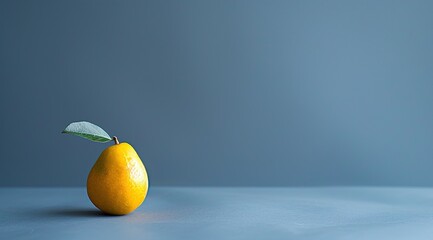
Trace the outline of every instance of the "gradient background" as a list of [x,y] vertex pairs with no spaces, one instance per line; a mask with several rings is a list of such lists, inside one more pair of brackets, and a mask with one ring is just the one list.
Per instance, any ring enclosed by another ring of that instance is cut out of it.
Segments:
[[345,1],[296,0],[288,1],[242,0],[210,1],[197,0],[169,1],[83,1],[25,1],[1,0],[0,5],[0,186],[84,186],[89,170],[101,152],[109,144],[100,144],[60,133],[71,121],[86,120],[97,124],[108,132],[133,145],[145,163],[152,185],[270,186],[365,185],[433,186],[433,1]]

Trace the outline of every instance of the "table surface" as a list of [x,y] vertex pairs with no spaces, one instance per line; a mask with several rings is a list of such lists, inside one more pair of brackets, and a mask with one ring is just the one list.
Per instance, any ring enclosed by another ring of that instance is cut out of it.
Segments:
[[147,199],[142,206],[130,215],[122,216],[107,216],[100,213],[87,198],[85,188],[0,188],[0,235],[2,239],[187,239],[352,239],[433,239],[433,189],[425,188],[372,188],[368,187],[284,188],[188,188],[155,187],[150,189]]

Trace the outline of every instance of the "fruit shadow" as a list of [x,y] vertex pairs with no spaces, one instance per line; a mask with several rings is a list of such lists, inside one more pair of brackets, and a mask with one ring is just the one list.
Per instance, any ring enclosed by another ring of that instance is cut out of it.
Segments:
[[83,220],[96,219],[119,219],[123,217],[129,222],[152,223],[158,223],[171,222],[181,217],[180,213],[175,211],[156,211],[144,212],[138,211],[131,213],[127,215],[112,215],[104,213],[96,209],[80,208],[58,208],[54,209],[45,209],[42,211],[33,212],[33,216],[37,216],[39,218],[49,219],[53,221],[56,221],[60,219],[79,219]]
[[67,208],[63,209],[61,208],[57,208],[55,209],[49,209],[45,211],[43,215],[49,217],[101,217],[120,217],[117,215],[110,215],[102,212],[96,209],[80,208]]

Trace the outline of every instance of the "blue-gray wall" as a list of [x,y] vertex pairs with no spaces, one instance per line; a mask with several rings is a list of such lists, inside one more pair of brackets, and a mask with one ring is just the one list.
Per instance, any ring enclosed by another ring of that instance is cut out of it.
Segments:
[[94,122],[122,140],[130,142],[139,153],[149,172],[151,183],[156,185],[433,185],[433,1],[346,1],[300,1],[231,0],[223,1],[186,0],[182,1],[71,1],[27,1],[1,0],[0,5],[0,186],[84,186],[88,172],[101,151],[107,146],[60,133],[69,122],[83,120]]

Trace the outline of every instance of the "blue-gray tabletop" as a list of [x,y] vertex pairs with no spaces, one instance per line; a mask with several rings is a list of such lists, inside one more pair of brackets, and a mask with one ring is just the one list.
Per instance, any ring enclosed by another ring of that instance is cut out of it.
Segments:
[[101,214],[88,199],[84,188],[0,188],[0,239],[190,239],[352,239],[433,239],[433,189],[425,188],[376,188],[358,187],[288,188],[222,188],[218,187],[200,188],[188,188],[154,187],[149,190],[148,196],[142,206],[130,215],[122,216],[109,216]]

